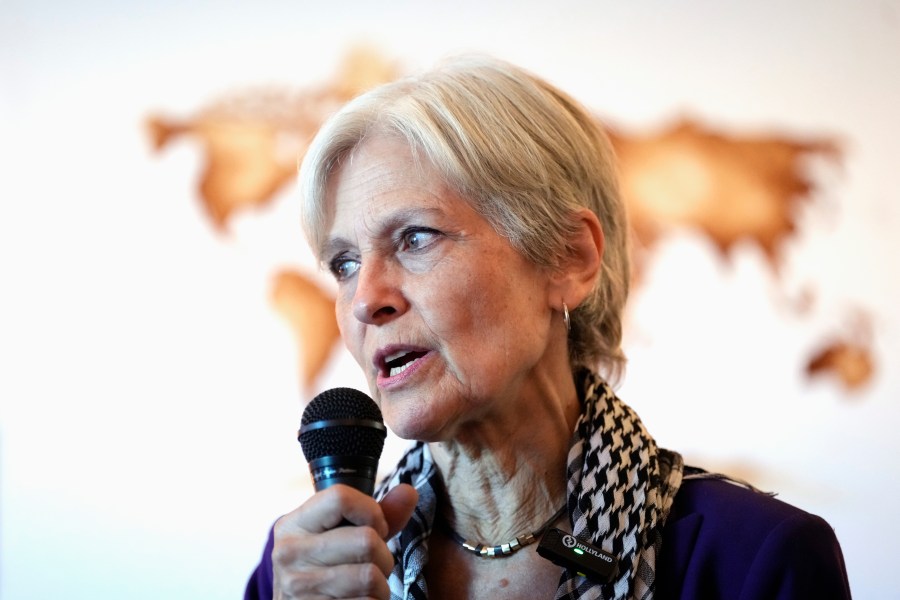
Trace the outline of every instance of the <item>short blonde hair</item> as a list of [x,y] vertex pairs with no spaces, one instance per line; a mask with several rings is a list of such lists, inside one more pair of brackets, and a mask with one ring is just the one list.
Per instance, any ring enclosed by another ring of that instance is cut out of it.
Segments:
[[390,135],[406,140],[417,157],[424,158],[442,174],[446,184],[470,201],[475,209],[522,254],[537,265],[552,268],[566,256],[576,221],[572,215],[583,206],[593,211],[600,219],[605,239],[601,276],[591,295],[571,313],[570,362],[575,367],[599,368],[610,379],[619,378],[625,361],[621,348],[622,315],[629,288],[628,230],[624,207],[619,195],[614,151],[596,119],[577,102],[545,81],[511,64],[485,57],[453,59],[428,72],[378,87],[349,102],[319,130],[301,165],[302,224],[309,243],[319,257],[327,227],[326,187],[335,168],[369,136]]

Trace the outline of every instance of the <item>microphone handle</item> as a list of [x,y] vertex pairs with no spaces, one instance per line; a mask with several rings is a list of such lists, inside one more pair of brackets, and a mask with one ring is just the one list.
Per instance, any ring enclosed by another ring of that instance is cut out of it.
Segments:
[[315,488],[317,492],[336,484],[343,484],[348,485],[370,496],[373,496],[378,463],[378,459],[367,456],[351,456],[324,456],[310,462],[309,466]]

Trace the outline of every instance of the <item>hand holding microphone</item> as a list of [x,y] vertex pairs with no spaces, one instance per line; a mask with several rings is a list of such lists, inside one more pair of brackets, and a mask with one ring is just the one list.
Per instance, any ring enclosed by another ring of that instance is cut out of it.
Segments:
[[386,431],[379,408],[367,395],[349,388],[336,388],[322,393],[312,400],[304,412],[298,437],[312,475],[316,493],[299,508],[281,518],[276,525],[273,555],[275,598],[296,598],[321,595],[336,598],[366,597],[390,598],[387,579],[393,566],[393,558],[385,543],[408,522],[416,504],[417,494],[411,486],[401,485],[391,490],[379,503],[372,498],[378,461],[383,447]]

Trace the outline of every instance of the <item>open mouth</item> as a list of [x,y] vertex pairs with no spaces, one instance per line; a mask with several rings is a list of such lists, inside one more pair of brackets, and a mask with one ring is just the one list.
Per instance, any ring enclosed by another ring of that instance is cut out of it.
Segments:
[[389,377],[393,377],[401,373],[411,366],[414,362],[426,354],[428,352],[422,351],[400,351],[386,356],[384,360],[384,365],[382,370],[385,375]]

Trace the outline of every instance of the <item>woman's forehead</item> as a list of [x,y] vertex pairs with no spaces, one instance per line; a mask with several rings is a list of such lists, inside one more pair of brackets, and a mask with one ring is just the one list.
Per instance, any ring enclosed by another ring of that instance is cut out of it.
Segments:
[[440,204],[441,200],[449,191],[437,169],[416,159],[407,144],[393,140],[375,139],[362,145],[335,169],[327,182],[325,200],[329,213],[352,205],[357,209],[363,206],[378,208],[385,204],[400,204],[423,205]]
[[454,221],[469,221],[473,218],[482,219],[475,211],[471,203],[462,197],[446,184],[435,169],[413,164],[409,158],[409,151],[405,146],[393,144],[372,144],[340,167],[329,180],[325,196],[326,219],[322,253],[338,238],[348,238],[362,232],[369,236],[379,235],[408,223],[439,222],[444,226],[451,226]]

